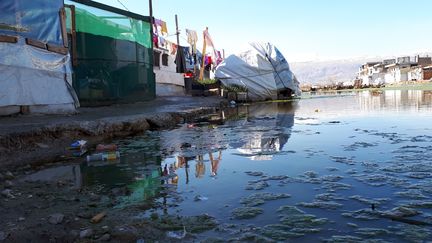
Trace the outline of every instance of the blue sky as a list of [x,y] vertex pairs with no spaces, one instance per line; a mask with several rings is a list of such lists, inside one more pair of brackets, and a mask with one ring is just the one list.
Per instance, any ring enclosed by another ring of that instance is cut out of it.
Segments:
[[[227,54],[236,52],[243,49],[246,44],[251,41],[267,41],[275,44],[289,61],[322,60],[343,58],[383,56],[390,56],[432,51],[432,1],[428,0],[407,1],[403,0],[288,0],[219,0],[209,1],[187,0],[153,0],[154,16],[167,22],[169,33],[175,33],[175,27],[174,14],[178,15],[180,28],[183,34],[185,28],[194,29],[200,33],[207,26],[217,49],[225,49]],[[120,0],[130,11],[148,16],[148,1],[142,0]],[[98,0],[114,7],[124,8],[116,0]]]

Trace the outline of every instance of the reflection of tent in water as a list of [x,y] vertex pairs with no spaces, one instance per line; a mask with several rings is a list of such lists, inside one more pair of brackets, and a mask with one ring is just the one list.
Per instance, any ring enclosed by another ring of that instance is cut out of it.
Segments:
[[[131,205],[138,204],[150,199],[158,197],[161,190],[161,179],[160,158],[155,158],[150,155],[146,155],[142,152],[136,153],[131,152],[127,154],[123,154],[119,163],[105,164],[101,164],[100,166],[82,165],[81,169],[84,186],[90,186],[101,185],[105,188],[109,189],[116,188],[121,192],[118,199],[119,203],[116,207],[121,208]],[[121,186],[118,185],[125,185],[125,187]]]
[[276,47],[269,43],[251,43],[248,50],[239,54],[231,55],[222,62],[217,68],[215,74],[216,78],[220,80],[226,87],[238,86],[247,88],[249,100],[260,100],[284,98],[288,98],[293,94],[300,96],[301,92],[299,88],[299,83],[295,76],[291,71],[288,63],[284,57]]
[[294,116],[295,104],[291,103],[268,103],[270,104],[265,104],[250,106],[248,114],[248,124],[242,127],[242,131],[239,135],[241,137],[239,142],[229,144],[236,149],[243,155],[250,156],[252,160],[268,160],[272,158],[272,154],[282,151],[284,144],[288,141],[294,121]]
[[172,152],[177,151],[181,157],[193,157],[198,155],[202,155],[222,149],[228,148],[235,148],[242,154],[257,159],[272,158],[268,155],[274,154],[281,151],[284,145],[288,141],[290,134],[290,129],[294,123],[294,112],[296,103],[292,102],[280,102],[276,103],[255,104],[248,106],[243,106],[227,109],[222,112],[221,118],[223,122],[217,125],[212,125],[211,121],[191,127],[184,125],[180,128],[167,132],[161,133],[162,148]]

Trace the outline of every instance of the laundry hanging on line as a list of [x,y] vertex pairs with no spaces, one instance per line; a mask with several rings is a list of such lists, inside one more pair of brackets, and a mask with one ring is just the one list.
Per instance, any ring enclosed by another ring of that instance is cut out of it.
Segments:
[[192,49],[191,48],[192,53],[196,53],[196,45],[198,40],[198,36],[196,31],[187,29],[186,28],[187,42],[191,45]]

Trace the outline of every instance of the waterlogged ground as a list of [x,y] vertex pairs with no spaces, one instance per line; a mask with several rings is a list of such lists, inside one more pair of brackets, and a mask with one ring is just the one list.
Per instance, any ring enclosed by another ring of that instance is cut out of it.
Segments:
[[[314,96],[293,102],[279,102],[233,107],[216,114],[182,124],[170,131],[153,131],[137,137],[113,141],[120,147],[121,160],[110,164],[96,162],[65,168],[62,175],[69,175],[70,186],[81,188],[90,202],[101,203],[104,207],[91,211],[90,216],[102,211],[108,212],[106,220],[116,218],[134,232],[134,239],[157,239],[193,241],[215,242],[228,240],[266,242],[278,241],[335,242],[423,242],[432,240],[432,91],[396,91],[349,93],[329,95],[325,97]],[[77,236],[90,227],[96,232],[87,239],[124,239],[116,237],[122,230],[112,224],[105,234],[99,226],[88,224],[76,229]],[[58,174],[59,167],[29,175],[25,181],[36,181],[43,173]],[[144,224],[153,226],[157,232],[143,233]],[[85,207],[82,211],[89,213]]]

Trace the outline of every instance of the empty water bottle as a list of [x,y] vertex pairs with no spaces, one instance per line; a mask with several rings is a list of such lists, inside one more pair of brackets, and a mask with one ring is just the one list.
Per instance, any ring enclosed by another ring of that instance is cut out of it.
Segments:
[[105,161],[116,160],[120,158],[120,153],[117,151],[113,151],[111,152],[106,152],[89,155],[87,157],[87,162],[96,161]]
[[98,153],[96,154],[88,155],[86,158],[87,162],[96,161],[102,161],[103,159],[103,155],[102,153]]
[[113,152],[111,152],[103,153],[103,160],[115,160],[119,158],[120,158],[120,153],[117,151]]

